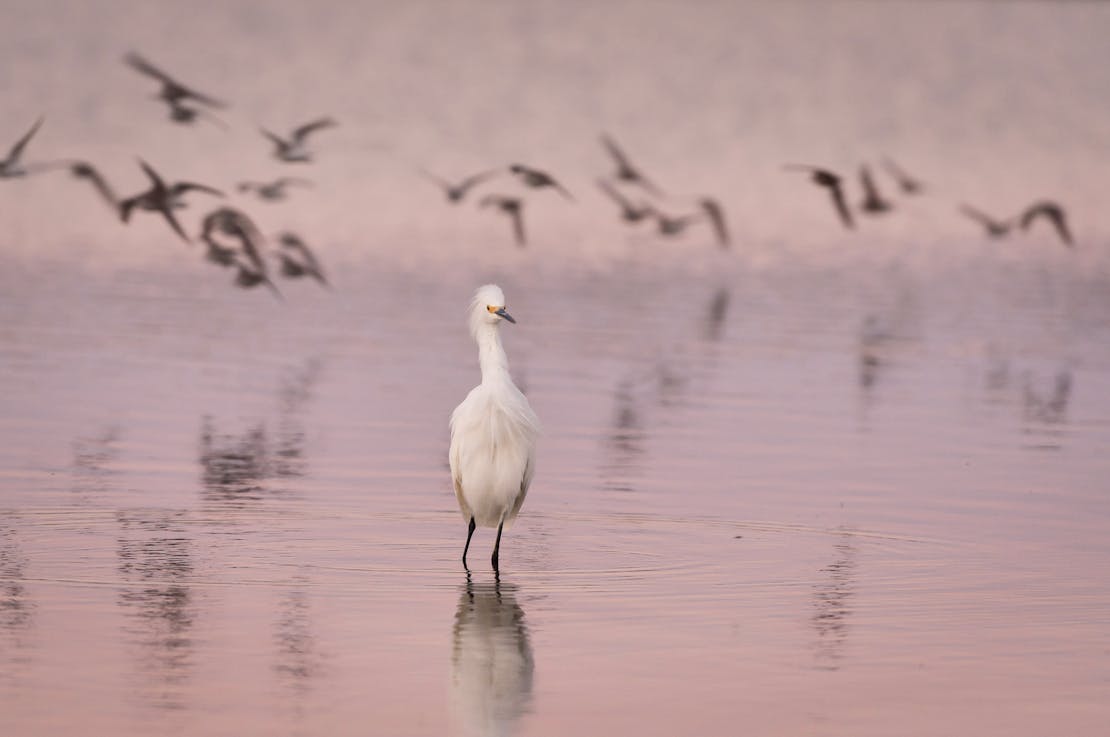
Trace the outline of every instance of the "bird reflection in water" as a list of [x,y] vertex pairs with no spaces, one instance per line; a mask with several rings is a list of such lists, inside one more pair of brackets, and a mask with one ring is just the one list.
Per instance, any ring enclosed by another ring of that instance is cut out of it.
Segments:
[[118,604],[127,616],[126,635],[140,650],[138,692],[159,708],[173,710],[185,708],[184,692],[193,664],[194,649],[192,635],[195,603],[189,580],[193,570],[191,543],[185,527],[185,512],[172,510],[135,510],[118,512],[119,536],[117,543],[118,572],[125,585],[119,596]]
[[814,648],[816,667],[823,670],[838,670],[843,658],[849,630],[849,618],[852,612],[851,602],[855,592],[857,574],[856,549],[850,535],[843,535],[835,545],[835,560],[821,571],[826,578],[813,586],[813,613],[811,621],[817,636]]
[[618,491],[630,491],[634,489],[633,479],[634,473],[641,465],[641,459],[644,453],[645,428],[633,380],[627,377],[618,383],[614,392],[614,406],[611,424],[604,442],[605,458],[601,471],[603,482],[606,488]]
[[275,435],[271,436],[266,422],[258,422],[238,434],[217,433],[214,419],[207,415],[202,418],[199,446],[199,459],[205,496],[211,500],[230,502],[258,499],[270,479],[302,477],[306,472],[305,447],[306,439],[303,417],[307,403],[311,400],[322,366],[320,360],[312,359],[284,380],[278,390],[278,412]]
[[307,581],[303,579],[282,595],[279,602],[274,634],[275,658],[273,669],[282,684],[290,693],[289,705],[297,722],[302,722],[306,712],[306,700],[314,680],[322,668],[316,640],[312,630],[311,612]]
[[23,581],[28,561],[27,557],[18,542],[15,529],[8,527],[4,520],[0,518],[0,685],[10,684],[29,662],[27,634],[33,623],[35,607],[29,597]]
[[452,711],[467,735],[509,735],[514,732],[518,721],[528,710],[532,696],[534,661],[523,609],[517,602],[518,589],[510,584],[501,584],[499,577],[489,583],[474,583],[469,574],[460,592],[453,633],[451,688]]
[[731,296],[731,291],[726,287],[720,287],[714,293],[711,299],[707,313],[704,334],[706,339],[711,342],[719,342],[722,337],[728,315]]
[[1027,447],[1034,450],[1060,450],[1063,446],[1063,440],[1067,437],[1066,422],[1073,386],[1073,379],[1070,367],[1058,370],[1049,390],[1047,381],[1036,381],[1030,373],[1024,376],[1022,403],[1023,433],[1033,438]]

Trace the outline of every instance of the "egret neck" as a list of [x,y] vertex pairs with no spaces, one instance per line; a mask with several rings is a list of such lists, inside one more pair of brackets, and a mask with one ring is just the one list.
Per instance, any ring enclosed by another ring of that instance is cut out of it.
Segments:
[[478,325],[474,336],[479,348],[479,361],[483,384],[489,384],[497,382],[511,382],[507,356],[502,345],[497,324],[482,323]]

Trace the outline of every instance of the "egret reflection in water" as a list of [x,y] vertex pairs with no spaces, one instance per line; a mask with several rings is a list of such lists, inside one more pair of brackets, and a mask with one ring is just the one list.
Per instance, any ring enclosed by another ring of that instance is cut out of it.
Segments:
[[451,677],[451,703],[453,714],[466,735],[511,735],[520,719],[528,710],[532,698],[534,663],[533,654],[524,612],[517,600],[518,588],[511,584],[502,584],[498,578],[489,583],[475,583],[468,574],[466,585],[461,587],[454,625]]

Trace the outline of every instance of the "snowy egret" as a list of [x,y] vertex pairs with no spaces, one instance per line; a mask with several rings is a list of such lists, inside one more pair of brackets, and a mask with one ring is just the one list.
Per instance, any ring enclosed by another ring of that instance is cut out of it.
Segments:
[[504,294],[499,286],[489,284],[478,288],[470,307],[469,324],[471,333],[478,345],[482,380],[453,411],[450,421],[451,438],[449,460],[455,492],[463,517],[468,521],[468,532],[462,560],[466,569],[466,555],[476,526],[497,527],[497,536],[492,555],[492,566],[497,572],[499,547],[503,527],[514,520],[522,505],[534,473],[538,419],[524,396],[513,383],[508,370],[508,361],[499,336],[499,325],[504,320],[516,323],[506,310]]

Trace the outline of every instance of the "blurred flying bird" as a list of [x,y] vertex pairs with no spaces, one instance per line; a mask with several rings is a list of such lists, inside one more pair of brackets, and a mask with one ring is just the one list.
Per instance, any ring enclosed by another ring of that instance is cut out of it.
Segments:
[[480,202],[480,207],[494,207],[512,219],[515,242],[520,247],[525,247],[526,239],[523,218],[523,201],[519,198],[501,195],[492,194],[484,197]]
[[841,177],[833,172],[817,167],[805,165],[787,165],[785,169],[809,172],[813,182],[829,191],[838,214],[845,227],[854,228],[852,217],[846,203],[841,183]]
[[1002,238],[1008,235],[1015,223],[1013,219],[1001,220],[992,217],[977,209],[962,203],[959,207],[959,211],[969,218],[980,224],[984,228],[987,235],[991,238]]
[[44,117],[40,116],[28,131],[11,148],[6,158],[0,161],[0,178],[11,178],[24,176],[32,172],[22,165],[20,160],[23,152],[28,143],[38,130],[44,121]]
[[218,242],[214,237],[217,233],[240,240],[240,245],[244,237],[260,244],[262,236],[253,222],[243,213],[230,207],[222,207],[207,214],[203,219],[200,239],[209,246],[206,256],[208,260],[223,266],[234,266],[239,248],[226,246]]
[[711,223],[718,243],[721,247],[727,249],[730,245],[730,240],[729,233],[725,219],[723,209],[715,199],[707,197],[703,197],[697,202]]
[[568,199],[574,201],[573,196],[558,182],[550,175],[545,172],[518,164],[513,164],[508,169],[526,186],[532,188],[544,188],[549,187],[555,189]]
[[[245,288],[250,288],[264,283],[279,299],[283,299],[281,293],[269,278],[267,266],[262,255],[266,240],[251,219],[243,213],[232,208],[223,207],[209,213],[204,219],[201,237],[208,246],[207,259],[224,266],[233,266],[237,268],[236,285]],[[239,240],[239,248],[230,248],[219,243],[213,237],[216,232]]]
[[467,177],[456,183],[452,183],[420,167],[420,172],[431,181],[440,186],[449,202],[455,204],[461,202],[472,188],[496,175],[499,171],[495,170],[484,171]]
[[226,103],[183,85],[134,52],[129,52],[125,57],[125,62],[137,71],[160,82],[162,86],[156,97],[169,104],[171,120],[182,123],[190,123],[201,113],[198,109],[187,106],[185,102],[191,100],[211,108],[225,108]]
[[859,172],[861,186],[864,191],[864,198],[860,205],[861,210],[868,213],[877,214],[889,211],[892,207],[891,203],[883,198],[879,192],[871,175],[870,168],[866,165],[862,165]]
[[286,189],[292,185],[311,187],[313,182],[302,178],[281,177],[269,182],[263,182],[243,181],[238,184],[238,191],[243,192],[254,192],[261,200],[274,201],[284,200],[286,196]]
[[1064,209],[1057,203],[1050,201],[1044,200],[1035,203],[1026,208],[1019,219],[1022,230],[1027,230],[1037,218],[1046,219],[1053,225],[1062,241],[1069,247],[1074,247],[1074,243],[1066,221],[1066,215]]
[[294,278],[310,276],[318,281],[324,286],[330,288],[318,260],[301,238],[290,232],[283,232],[278,239],[283,249],[280,254],[282,273],[285,277]]
[[614,175],[617,180],[641,186],[653,194],[659,196],[662,192],[657,185],[647,178],[631,163],[629,159],[613,138],[606,134],[601,134],[601,143],[613,159],[616,166],[616,171]]
[[636,223],[652,216],[653,212],[651,207],[643,204],[635,205],[610,183],[602,178],[597,181],[599,187],[604,192],[621,208],[621,218],[628,223]]
[[896,180],[902,192],[907,195],[920,193],[924,188],[921,182],[907,173],[889,157],[883,157],[882,162],[883,166],[891,177]]
[[111,208],[114,214],[118,217],[120,212],[119,201],[113,189],[95,167],[88,162],[78,161],[70,164],[70,172],[75,178],[88,180]]
[[139,162],[143,170],[151,181],[151,187],[145,191],[119,202],[119,216],[124,223],[129,222],[131,211],[136,208],[154,212],[161,212],[171,226],[186,242],[190,241],[171,211],[185,206],[182,198],[188,191],[199,191],[221,197],[225,196],[222,192],[206,185],[189,182],[178,182],[168,187],[162,178],[144,161],[140,159]]
[[681,234],[689,225],[703,218],[703,213],[692,213],[683,215],[675,216],[668,215],[653,207],[650,214],[655,218],[657,226],[657,232],[663,236],[675,236]]
[[306,144],[307,137],[313,132],[323,129],[337,126],[338,124],[335,120],[329,117],[324,117],[302,125],[293,130],[289,138],[283,138],[264,128],[260,129],[263,134],[274,143],[274,156],[280,160],[292,163],[304,163],[312,161],[312,155]]

